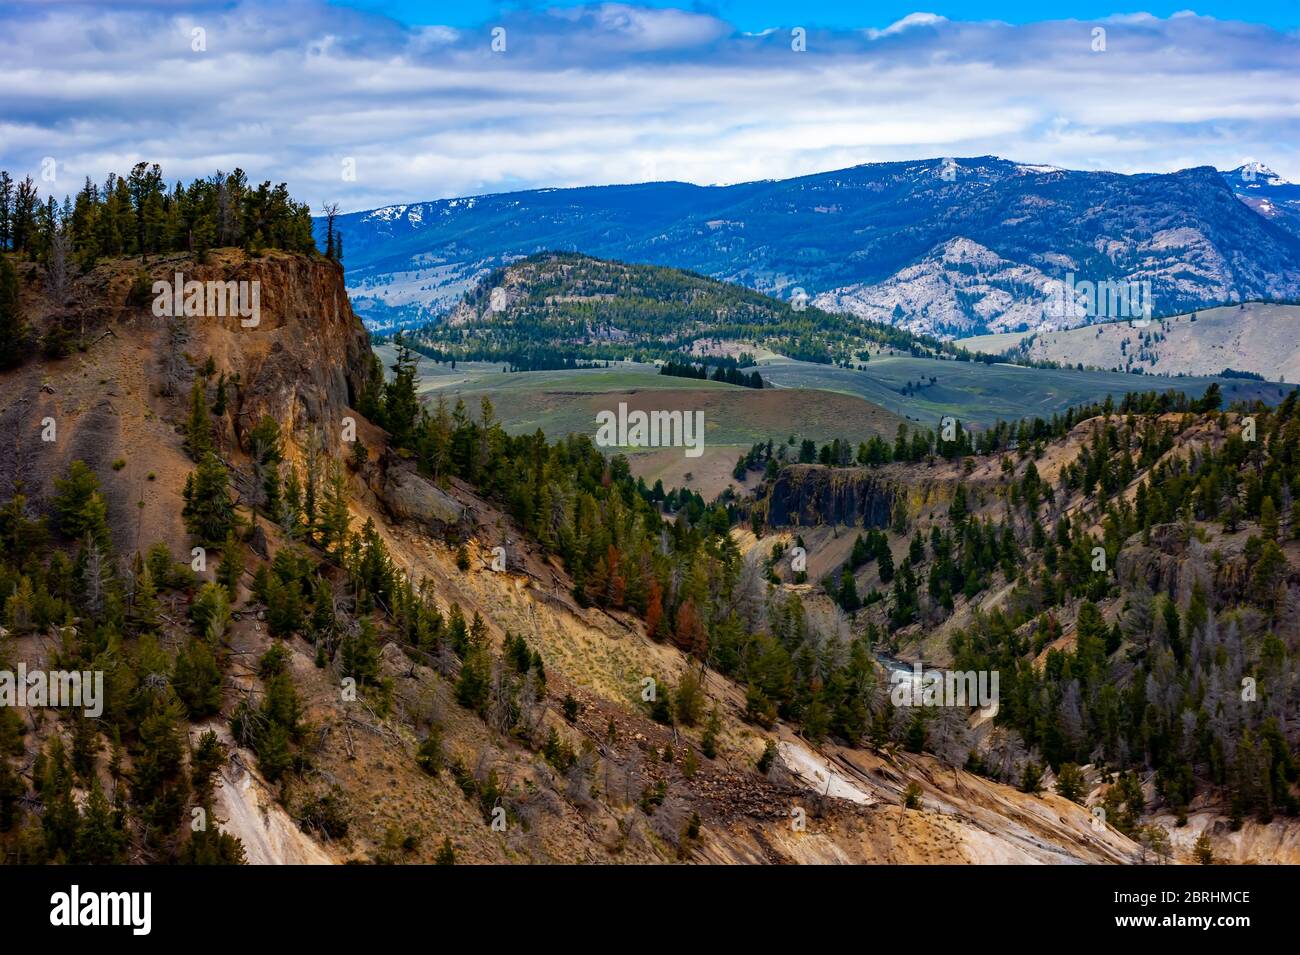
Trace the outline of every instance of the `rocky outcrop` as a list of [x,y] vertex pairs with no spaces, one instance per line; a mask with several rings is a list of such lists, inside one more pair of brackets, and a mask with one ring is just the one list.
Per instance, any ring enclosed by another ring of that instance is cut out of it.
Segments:
[[[104,259],[74,278],[58,301],[49,292],[37,263],[20,263],[20,303],[33,340],[27,361],[3,374],[0,391],[0,490],[21,486],[33,507],[43,507],[54,491],[53,480],[80,458],[99,475],[114,543],[127,550],[161,539],[179,551],[186,543],[178,496],[194,464],[182,445],[192,383],[210,361],[214,374],[205,380],[210,409],[216,401],[218,379],[224,375],[226,409],[211,418],[219,452],[238,471],[245,468],[251,430],[265,416],[277,421],[285,438],[286,457],[297,459],[310,431],[318,431],[327,454],[348,454],[343,428],[371,374],[373,362],[365,330],[349,305],[339,265],[318,256],[271,251],[255,255],[233,247],[209,251],[202,262],[187,254],[160,255],[143,264],[136,258]],[[195,314],[171,318],[154,292],[154,282],[175,283],[178,272],[184,282],[244,285],[258,295],[255,315]],[[57,327],[70,329],[75,346],[62,358],[34,345]],[[370,427],[357,416],[358,433]]]
[[1248,581],[1247,562],[1244,552],[1244,533],[1221,537],[1208,546],[1195,535],[1188,535],[1180,525],[1172,523],[1152,526],[1147,542],[1136,534],[1119,553],[1116,563],[1116,577],[1128,586],[1144,585],[1154,593],[1164,593],[1185,606],[1197,582],[1213,607],[1218,607],[1237,602],[1243,598]]
[[893,487],[867,468],[830,468],[813,465],[791,465],[782,469],[770,486],[764,502],[767,525],[774,527],[832,524],[871,527],[883,527],[889,522],[895,494]]
[[382,504],[389,516],[399,522],[411,521],[435,531],[462,524],[467,516],[465,507],[457,500],[419,473],[412,463],[391,452],[385,454],[377,467],[368,473],[368,486]]
[[165,263],[150,269],[151,279],[170,279],[180,269],[187,280],[257,282],[260,293],[258,324],[247,328],[238,317],[189,319],[220,367],[234,370],[239,376],[233,420],[242,446],[248,433],[265,415],[276,419],[284,433],[302,436],[311,429],[339,430],[370,374],[371,354],[365,330],[348,301],[340,266],[322,258],[271,252],[254,258],[236,250],[224,250],[204,263]]
[[1199,579],[1205,588],[1210,584],[1207,558],[1204,547],[1195,538],[1185,539],[1177,523],[1152,526],[1147,543],[1139,536],[1133,538],[1117,557],[1116,574],[1120,580],[1133,584],[1144,584],[1154,593],[1163,593],[1176,599],[1189,597],[1194,583]]

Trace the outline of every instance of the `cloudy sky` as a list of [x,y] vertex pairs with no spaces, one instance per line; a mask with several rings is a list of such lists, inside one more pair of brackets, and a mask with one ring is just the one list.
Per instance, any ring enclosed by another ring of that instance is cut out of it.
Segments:
[[400,0],[174,3],[167,0],[125,0],[110,11],[76,3],[5,0],[0,17],[0,165],[18,176],[55,170],[43,188],[58,195],[143,159],[160,162],[169,180],[243,167],[253,179],[287,180],[295,194],[313,205],[336,200],[348,211],[397,202],[525,188],[673,179],[709,184],[789,176],[880,160],[994,154],[1026,162],[1136,172],[1261,160],[1292,180],[1300,180],[1300,1],[1217,2],[1194,13],[1170,4],[1125,8],[1096,3],[913,3],[751,2],[499,6],[478,0],[431,4]]

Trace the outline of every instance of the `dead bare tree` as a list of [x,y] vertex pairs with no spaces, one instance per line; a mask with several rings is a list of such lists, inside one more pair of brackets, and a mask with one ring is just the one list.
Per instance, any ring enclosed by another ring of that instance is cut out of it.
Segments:
[[185,346],[189,338],[189,333],[183,318],[174,316],[169,318],[165,329],[163,353],[161,359],[162,381],[159,395],[173,399],[181,390],[187,376],[188,366],[184,356]]
[[325,256],[332,261],[337,261],[339,257],[339,245],[335,225],[335,221],[339,213],[339,204],[335,202],[324,202],[321,207],[323,215],[326,221],[326,247]]
[[71,251],[71,242],[66,224],[56,229],[51,242],[46,273],[49,294],[56,305],[64,304],[67,292],[69,276],[68,262]]

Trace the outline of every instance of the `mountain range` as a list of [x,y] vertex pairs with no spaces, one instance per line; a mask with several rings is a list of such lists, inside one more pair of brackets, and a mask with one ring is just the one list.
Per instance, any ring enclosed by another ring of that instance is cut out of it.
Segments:
[[1127,175],[1031,165],[986,156],[869,164],[796,178],[711,187],[672,182],[525,191],[391,206],[340,216],[336,224],[344,237],[347,288],[370,328],[410,327],[441,318],[487,271],[539,251],[577,251],[606,258],[682,268],[777,296],[941,336],[1065,328],[1090,321],[1082,312],[1053,313],[1051,287],[1063,281],[1148,283],[1156,315],[1246,300],[1291,300],[1300,297],[1300,190],[1257,162],[1224,172],[1203,166],[1166,174]]

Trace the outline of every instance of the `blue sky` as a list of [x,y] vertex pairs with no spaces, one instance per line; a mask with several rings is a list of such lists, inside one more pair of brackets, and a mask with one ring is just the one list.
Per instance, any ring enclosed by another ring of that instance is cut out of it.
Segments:
[[[1300,3],[1295,0],[1264,0],[1247,3],[1236,0],[1215,0],[1190,4],[1186,1],[1117,3],[1112,0],[1097,2],[1012,2],[1008,0],[916,3],[903,0],[836,2],[829,0],[723,0],[707,3],[654,2],[645,6],[710,12],[746,31],[757,31],[776,26],[804,25],[845,29],[882,28],[920,9],[956,20],[999,20],[1011,23],[1027,23],[1047,20],[1098,19],[1121,13],[1145,12],[1163,18],[1187,9],[1218,19],[1238,20],[1284,28],[1300,27]],[[432,3],[415,0],[352,0],[338,5],[379,13],[409,24],[445,24],[464,28],[488,23],[505,10],[536,7],[540,4],[505,4],[474,0]],[[574,2],[548,4],[552,7],[570,7],[580,5]]]
[[[121,0],[113,6],[9,0],[0,10],[0,168],[35,178],[57,197],[141,160],[158,161],[170,180],[241,167],[255,180],[285,181],[312,206],[335,200],[348,211],[401,202],[520,189],[673,179],[704,184],[795,176],[868,162],[993,154],[1027,163],[1134,173],[1262,161],[1292,180],[1300,179],[1300,2],[1207,6],[1194,13],[1167,5],[1120,11],[1084,4],[962,4],[724,3],[683,7],[626,3],[520,5],[503,10],[474,0],[426,5],[397,0],[220,0]],[[492,29],[505,30],[495,50]]]

